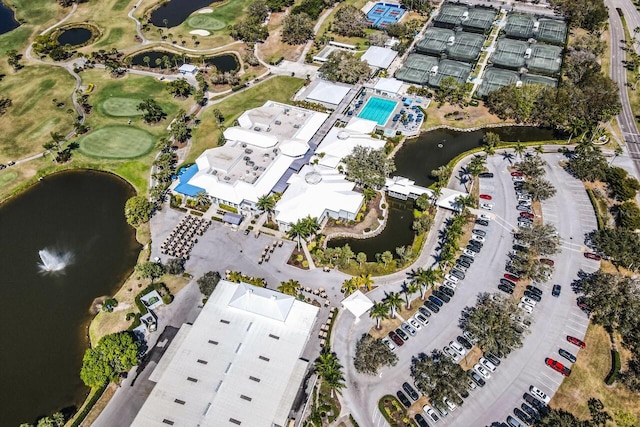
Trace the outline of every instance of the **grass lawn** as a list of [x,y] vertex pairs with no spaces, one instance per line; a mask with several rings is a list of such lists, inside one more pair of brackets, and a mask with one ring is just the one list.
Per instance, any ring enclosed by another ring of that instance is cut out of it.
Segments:
[[227,23],[219,19],[213,14],[197,14],[193,15],[187,19],[186,24],[190,27],[194,29],[202,29],[211,31],[215,31],[220,30],[226,27]]
[[[65,134],[71,130],[75,114],[71,101],[71,94],[73,90],[74,80],[65,70],[57,67],[35,66],[28,66],[17,72],[6,71],[6,77],[0,81],[0,93],[14,101],[5,114],[0,117],[0,163],[23,158],[43,151],[42,144],[50,140],[50,132],[59,132]],[[54,104],[53,99],[64,104],[59,107]],[[67,113],[70,108],[72,113]]]
[[[469,106],[464,108],[450,104],[446,104],[439,108],[437,107],[438,103],[433,99],[426,111],[426,119],[422,125],[422,129],[426,129],[440,125],[446,125],[461,129],[492,124],[509,123],[500,119],[496,116],[490,113],[483,103],[476,107]],[[445,114],[457,111],[463,113],[458,116],[445,117]],[[462,120],[455,120],[456,117],[464,117]]]
[[130,117],[141,116],[142,112],[136,108],[143,100],[142,98],[132,97],[110,97],[106,99],[98,106],[105,115],[115,117]]
[[126,159],[139,157],[150,152],[154,145],[154,139],[153,135],[137,127],[136,126],[106,126],[98,129],[79,139],[80,149],[83,153],[91,157],[107,159]]
[[[47,0],[11,0],[3,2],[14,10],[16,20],[23,23],[21,26],[11,32],[0,35],[0,56],[4,56],[5,52],[10,49],[15,49],[23,53],[32,33],[41,31],[58,20],[62,16],[66,13],[66,10],[59,6],[58,2]],[[7,62],[2,60],[3,67]]]
[[[585,350],[580,350],[577,363],[572,366],[572,374],[564,380],[551,402],[551,407],[564,409],[583,419],[589,419],[589,412],[586,401],[593,396],[599,399],[604,403],[606,409],[612,416],[617,425],[636,425],[640,417],[640,400],[636,394],[628,391],[620,384],[610,387],[605,386],[604,379],[610,370],[611,362],[609,338],[607,332],[600,326],[590,324],[585,339],[586,346]],[[617,422],[625,413],[630,414],[634,419],[633,424],[623,424]],[[621,352],[623,370],[626,362],[623,351]]]
[[82,23],[86,22],[95,25],[100,29],[101,35],[94,43],[79,49],[80,52],[88,53],[96,50],[97,47],[102,48],[114,48],[121,49],[137,44],[134,42],[135,30],[135,24],[133,20],[127,17],[129,9],[128,5],[132,0],[102,0],[98,2],[94,1],[79,4],[76,13],[64,24]]
[[192,163],[205,149],[217,146],[217,142],[220,132],[213,114],[213,109],[218,109],[223,115],[225,119],[223,126],[231,127],[234,121],[246,110],[260,106],[269,100],[287,103],[290,99],[304,84],[304,80],[286,76],[278,76],[267,80],[243,92],[234,95],[218,103],[211,102],[211,104],[200,117],[201,123],[193,132],[192,145],[185,163]]

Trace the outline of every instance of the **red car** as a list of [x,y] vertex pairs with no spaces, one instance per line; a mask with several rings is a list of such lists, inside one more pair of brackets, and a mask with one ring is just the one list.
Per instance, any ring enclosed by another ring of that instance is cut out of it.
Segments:
[[571,373],[571,369],[568,368],[561,363],[555,360],[550,358],[546,358],[545,361],[546,364],[553,369],[558,372],[565,376],[569,376]]
[[581,348],[582,349],[584,349],[586,345],[584,342],[577,338],[572,336],[567,336],[567,341]]
[[481,194],[480,193],[479,198],[486,200],[492,200],[492,196],[485,194]]
[[598,261],[602,260],[601,259],[601,257],[599,255],[592,253],[585,252],[584,255],[586,258]]
[[578,306],[584,313],[589,314],[590,314],[590,310],[588,306],[584,301],[580,300],[578,300],[577,303]]
[[535,215],[531,213],[527,212],[520,212],[520,217],[531,219],[534,219],[535,217]]
[[522,172],[517,172],[518,171],[514,172],[511,172],[511,176],[516,176],[520,177],[524,175]]
[[389,332],[389,337],[396,345],[401,346],[405,343],[404,342],[394,331],[390,331],[392,332]]
[[542,263],[550,266],[554,266],[554,261],[550,259],[545,258],[541,258],[540,261]]
[[504,277],[505,278],[513,282],[517,282],[516,283],[521,279],[519,277],[505,272]]

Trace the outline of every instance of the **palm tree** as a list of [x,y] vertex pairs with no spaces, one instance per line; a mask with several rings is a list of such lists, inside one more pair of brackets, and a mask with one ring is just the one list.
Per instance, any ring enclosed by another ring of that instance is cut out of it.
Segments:
[[343,283],[341,288],[345,296],[351,295],[353,293],[358,290],[359,286],[358,281],[354,278],[349,278],[351,279],[346,279]]
[[485,157],[476,155],[471,160],[467,166],[467,171],[468,175],[472,178],[471,183],[473,186],[478,175],[484,171],[485,164],[486,160]]
[[144,56],[143,59],[143,61],[147,67],[150,67],[150,57],[148,56]]
[[611,166],[617,157],[623,154],[623,150],[621,146],[618,145],[615,149],[614,151],[614,155],[610,163],[609,162],[609,166]]
[[364,288],[368,291],[371,291],[374,283],[371,274],[362,274],[357,278],[359,286]]
[[258,200],[256,206],[259,210],[267,213],[268,219],[270,219],[272,213],[275,206],[275,198],[271,195],[262,195]]
[[544,153],[544,149],[542,145],[539,145],[534,148],[534,152],[535,152],[537,156],[539,156]]
[[278,291],[287,295],[296,296],[300,287],[300,283],[295,280],[291,279],[285,282],[281,282],[281,285],[277,287]]
[[472,195],[461,196],[463,195],[459,196],[455,199],[456,205],[460,208],[460,212],[467,214],[469,210],[468,208],[473,206],[475,205],[475,201]]
[[420,285],[415,282],[412,281],[408,282],[404,282],[403,285],[403,289],[405,293],[406,299],[406,308],[407,310],[411,309],[411,305],[412,295],[420,291]]
[[438,168],[431,171],[431,175],[439,182],[443,181],[443,180],[451,174],[451,168],[445,165],[443,165],[439,167]]
[[339,393],[341,389],[345,387],[343,376],[341,369],[342,367],[334,354],[325,349],[316,360],[315,365],[316,372],[329,388],[330,388],[332,397],[335,390]]
[[403,303],[403,300],[399,293],[392,292],[387,294],[386,303],[387,306],[391,312],[391,317],[395,318],[397,310],[401,308]]
[[421,299],[424,300],[425,298],[426,290],[433,287],[436,282],[439,278],[440,274],[439,270],[428,269],[418,268],[418,270],[410,272],[410,276],[411,280],[419,285],[421,293]]
[[385,320],[389,318],[389,311],[387,306],[383,303],[378,303],[374,301],[374,305],[370,308],[369,314],[372,319],[376,320],[376,329],[379,330],[381,329],[381,320]]
[[522,158],[522,156],[526,150],[526,148],[523,144],[518,141],[514,147],[514,153],[516,153],[521,160]]
[[367,263],[367,257],[366,253],[362,252],[359,252],[356,257],[356,259],[359,265],[359,267],[363,267],[362,266],[366,261]]
[[300,250],[301,244],[301,240],[304,233],[305,235],[305,224],[300,220],[295,223],[290,225],[287,231],[287,235],[293,239],[297,239],[297,249]]

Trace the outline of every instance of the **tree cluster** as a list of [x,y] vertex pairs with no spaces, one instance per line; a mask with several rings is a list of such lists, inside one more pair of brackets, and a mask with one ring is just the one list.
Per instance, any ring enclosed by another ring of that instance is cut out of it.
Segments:
[[285,8],[293,5],[294,4],[294,0],[267,0],[266,3],[267,7],[273,12],[280,12]]
[[410,10],[425,14],[430,12],[432,8],[431,0],[401,0],[400,3],[402,5],[409,10]]
[[346,51],[339,50],[330,54],[327,61],[320,67],[320,72],[325,79],[332,81],[336,81],[351,84],[355,84],[365,79],[370,74],[371,70],[366,62],[362,61],[354,55]]
[[180,110],[175,118],[170,125],[170,129],[169,133],[172,138],[176,141],[180,142],[184,142],[191,137],[191,130],[188,125],[190,118],[184,110]]
[[459,364],[447,357],[439,350],[434,350],[429,356],[423,355],[414,358],[411,368],[411,374],[418,389],[424,394],[428,396],[431,402],[442,402],[444,398],[461,403],[458,394],[464,394],[468,386],[469,377]]
[[366,27],[366,17],[361,10],[351,5],[347,5],[339,8],[335,15],[331,28],[333,32],[346,37],[360,37],[364,34],[364,30]]
[[608,228],[595,231],[592,238],[592,243],[598,252],[608,258],[614,265],[637,271],[640,267],[640,236],[634,232],[630,230],[619,228]]
[[551,182],[543,178],[545,172],[543,168],[546,163],[540,156],[528,156],[521,162],[516,164],[516,168],[528,178],[523,187],[530,195],[533,200],[540,201],[553,197],[557,191]]
[[231,86],[234,86],[240,83],[240,78],[235,70],[230,72],[220,73],[215,73],[211,76],[211,80],[212,84],[217,85],[227,84]]
[[177,161],[172,152],[173,142],[167,138],[161,138],[158,143],[158,148],[160,148],[160,155],[155,158],[153,165],[155,170],[152,174],[154,184],[149,193],[152,202],[157,205],[162,203],[164,200],[166,192],[172,181],[172,177],[175,173],[176,169]]
[[297,245],[298,249],[300,248],[302,239],[306,239],[310,237],[316,233],[320,229],[320,225],[318,223],[317,218],[313,218],[308,216],[299,220],[295,223],[290,225],[287,235],[292,238],[297,240]]
[[40,35],[36,37],[33,43],[32,48],[34,52],[42,57],[49,55],[49,57],[55,61],[62,61],[68,58],[71,54],[64,47],[60,45],[56,38],[51,34],[47,34],[45,35]]
[[608,18],[608,12],[603,0],[551,0],[552,7],[566,17],[572,27],[579,27],[593,33],[599,32]]
[[316,361],[314,366],[317,374],[328,387],[331,391],[332,395],[336,392],[340,393],[340,390],[346,387],[342,370],[342,366],[335,354],[330,352],[325,349],[320,355]]
[[341,289],[343,293],[347,296],[351,294],[357,290],[362,289],[366,292],[371,291],[373,287],[374,282],[370,274],[361,274],[360,276],[352,277],[344,281]]
[[284,21],[282,32],[282,41],[291,45],[303,44],[314,37],[314,22],[310,16],[306,13],[299,13],[287,15]]
[[295,14],[304,13],[310,16],[313,21],[317,20],[322,12],[325,8],[334,4],[335,2],[332,0],[303,0],[300,4],[292,8],[291,14]]
[[163,111],[161,107],[155,100],[150,98],[146,99],[137,106],[137,110],[142,112],[144,121],[148,123],[157,123],[164,119],[167,114]]
[[144,196],[135,196],[127,200],[124,212],[127,223],[134,227],[147,222],[150,220],[153,209],[153,204]]
[[[535,422],[535,427],[603,427],[608,425],[608,421],[612,421],[612,417],[608,412],[604,410],[604,404],[599,400],[595,398],[591,398],[586,402],[590,413],[591,419],[587,420],[583,420],[578,418],[571,413],[562,409],[551,408],[547,411],[541,414],[541,419]],[[618,417],[616,417],[616,422],[618,421]],[[620,426],[623,424],[615,424]]]
[[435,91],[435,98],[439,105],[442,105],[447,102],[453,105],[458,105],[462,106],[466,98],[470,88],[468,84],[459,82],[456,78],[449,76],[441,80],[439,86]]
[[103,386],[109,382],[118,382],[122,374],[127,372],[139,362],[139,344],[131,332],[119,332],[102,337],[96,346],[87,350],[83,358],[83,363],[80,374],[82,381],[89,387],[94,388],[98,388]]
[[238,21],[229,27],[231,37],[235,39],[250,43],[255,43],[264,41],[269,36],[268,28],[262,25],[268,15],[269,11],[266,3],[261,0],[254,0],[247,8],[246,17]]
[[216,271],[210,271],[201,276],[197,281],[198,286],[201,292],[205,297],[209,297],[215,289],[221,278],[220,274]]
[[65,424],[65,415],[61,412],[57,412],[49,416],[41,417],[35,425],[27,423],[23,423],[18,427],[63,427]]
[[169,92],[175,97],[183,98],[187,97],[192,94],[193,88],[187,81],[187,80],[183,78],[179,78],[179,79],[169,82],[166,87]]
[[363,334],[361,338],[356,345],[356,351],[354,359],[354,366],[357,372],[372,375],[377,375],[380,368],[384,366],[396,366],[398,359],[397,355],[390,350],[380,339],[376,339],[368,334]]
[[463,234],[463,227],[466,222],[465,216],[461,214],[457,214],[447,220],[441,239],[440,247],[440,251],[438,255],[438,259],[441,266],[445,267],[451,264],[456,258],[459,247],[459,240]]
[[135,271],[143,278],[150,279],[153,284],[154,280],[163,276],[165,272],[165,268],[160,262],[154,262],[148,261],[135,265]]
[[385,185],[385,180],[391,173],[395,171],[395,165],[393,159],[389,159],[383,149],[375,150],[368,147],[356,146],[352,153],[343,158],[343,162],[346,166],[347,170],[347,178],[362,186],[374,188],[379,188]]
[[2,96],[0,96],[0,116],[4,115],[8,109],[12,104],[12,100],[9,98]]
[[12,67],[14,71],[19,71],[24,66],[19,62],[22,57],[22,55],[18,53],[16,49],[12,49],[7,51],[6,52],[8,65]]

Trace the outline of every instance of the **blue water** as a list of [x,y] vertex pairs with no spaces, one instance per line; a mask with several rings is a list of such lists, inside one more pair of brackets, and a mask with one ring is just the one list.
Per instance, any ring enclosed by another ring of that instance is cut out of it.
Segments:
[[398,103],[394,101],[376,97],[371,97],[358,115],[359,118],[370,120],[377,122],[380,126],[384,126],[395,109]]

